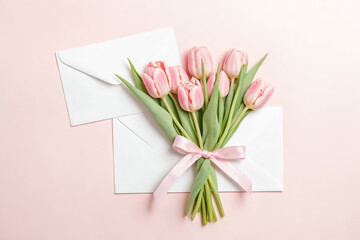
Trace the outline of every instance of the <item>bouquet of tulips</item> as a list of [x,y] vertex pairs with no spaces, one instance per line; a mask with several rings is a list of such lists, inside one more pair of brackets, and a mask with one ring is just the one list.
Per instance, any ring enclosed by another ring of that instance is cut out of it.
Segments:
[[265,59],[267,54],[261,59],[248,71],[248,58],[245,52],[233,49],[226,53],[222,66],[218,64],[217,71],[213,73],[213,63],[210,53],[206,47],[194,47],[188,51],[188,70],[192,78],[190,79],[184,69],[180,66],[167,66],[164,61],[150,62],[147,66],[145,72],[140,76],[129,59],[133,79],[135,86],[120,76],[116,75],[143,103],[148,109],[159,126],[173,143],[174,150],[186,155],[169,173],[154,193],[155,199],[160,199],[167,191],[175,180],[187,169],[194,164],[196,169],[196,175],[184,214],[193,220],[197,213],[201,213],[203,225],[217,221],[217,216],[214,207],[215,203],[221,217],[225,215],[218,191],[216,171],[214,165],[220,169],[246,191],[251,192],[251,181],[238,169],[232,166],[228,160],[244,159],[244,147],[224,147],[227,143],[249,112],[260,108],[267,102],[274,90],[272,86],[260,79],[253,82],[254,77],[258,69]]

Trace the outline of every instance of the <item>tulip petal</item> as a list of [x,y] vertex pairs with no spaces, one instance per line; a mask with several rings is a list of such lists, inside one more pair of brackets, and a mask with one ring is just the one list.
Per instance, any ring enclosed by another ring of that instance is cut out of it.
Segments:
[[188,53],[188,69],[189,73],[193,76],[195,75],[195,55],[196,47],[195,47],[191,49],[190,49]]
[[219,81],[219,91],[222,98],[228,95],[229,91],[230,83],[230,81],[228,77],[224,71],[222,71],[220,72]]
[[159,97],[162,97],[168,94],[170,90],[170,88],[167,75],[166,76],[165,72],[158,68],[156,68],[153,73],[153,75],[154,85],[157,91]]
[[148,75],[148,74],[144,73],[142,75],[142,80],[146,88],[148,93],[153,97],[155,98],[159,98],[159,95],[154,83],[153,79]]
[[211,97],[211,94],[214,86],[216,75],[216,73],[212,73],[209,77],[206,84],[207,86],[207,90],[209,98]]
[[223,65],[223,69],[230,78],[233,79],[237,78],[241,69],[241,68],[244,63],[243,58],[243,52],[235,49],[232,49],[228,51],[224,59]]
[[199,109],[203,106],[204,102],[204,97],[201,85],[200,86],[200,82],[199,85],[196,85],[190,89],[189,96],[189,98],[191,106],[191,110],[194,111],[195,111]]
[[178,90],[179,85],[186,83],[189,79],[186,72],[185,71],[181,66],[173,66],[169,68],[169,69],[171,80],[171,91],[176,94]]
[[202,78],[202,61],[203,59],[205,70],[205,74],[207,78],[212,72],[213,70],[213,64],[210,52],[208,50],[206,47],[203,46],[198,48],[197,47],[193,47],[193,48],[189,50],[188,57],[188,66],[190,74],[194,77],[198,79]]
[[180,86],[178,89],[178,100],[181,107],[183,109],[186,111],[190,111],[190,109],[189,104],[187,91],[184,88],[184,86]]
[[201,64],[201,60],[205,61],[204,62],[205,67],[205,71],[207,71],[206,67],[206,60],[205,55],[206,53],[203,47],[201,47],[196,51],[195,56],[195,62],[194,60],[195,66],[195,72],[194,77],[199,78],[197,79],[201,78],[202,74]]
[[270,84],[266,84],[267,86],[266,85],[265,89],[255,102],[253,109],[255,110],[263,107],[268,101],[272,95],[274,91],[274,87],[269,85]]

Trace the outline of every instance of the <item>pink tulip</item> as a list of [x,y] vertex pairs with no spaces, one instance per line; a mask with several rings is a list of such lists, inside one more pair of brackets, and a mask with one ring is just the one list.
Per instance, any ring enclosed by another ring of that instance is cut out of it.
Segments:
[[[221,97],[223,97],[227,96],[229,92],[230,82],[229,78],[228,77],[224,71],[221,71],[219,75],[219,90]],[[216,77],[216,73],[212,73],[207,81],[207,89],[209,97],[210,97],[215,83]]]
[[150,95],[155,98],[161,98],[167,95],[170,91],[171,82],[170,79],[170,75],[169,70],[165,62],[160,61],[154,62],[156,63],[150,62],[147,66],[145,71],[142,75],[142,79],[147,90]]
[[248,108],[255,110],[260,108],[264,106],[269,99],[273,93],[274,89],[274,87],[268,83],[260,79],[258,79],[252,83],[246,92],[244,98],[244,102]]
[[194,112],[201,108],[203,106],[204,102],[204,97],[202,85],[200,83],[196,78],[192,78],[192,79],[184,84],[179,86],[178,91],[178,100],[180,104],[180,105],[185,111]]
[[210,52],[208,50],[206,47],[202,47],[196,48],[198,47],[194,47],[188,51],[188,68],[190,75],[198,79],[202,78],[202,68],[201,59],[203,60],[204,64],[204,68],[206,77],[208,77],[213,71],[213,64]]
[[189,79],[188,76],[184,69],[180,66],[171,66],[169,68],[171,79],[171,92],[177,94],[179,86],[185,83],[190,80]]
[[242,65],[247,63],[248,59],[246,52],[243,52],[239,50],[234,49],[230,49],[225,56],[223,64],[223,69],[227,74],[230,79],[234,79],[238,77]]

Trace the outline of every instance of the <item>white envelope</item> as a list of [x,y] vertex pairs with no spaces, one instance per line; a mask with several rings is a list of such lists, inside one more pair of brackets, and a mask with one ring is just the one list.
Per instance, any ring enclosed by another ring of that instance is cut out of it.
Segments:
[[166,28],[119,39],[90,45],[63,51],[56,52],[56,57],[61,78],[71,124],[72,126],[126,115],[143,112],[144,108],[129,92],[125,87],[120,85],[114,74],[117,74],[132,82],[131,74],[127,58],[131,60],[137,70],[141,73],[149,61],[162,60],[166,61],[170,65],[180,65],[180,61],[175,36],[172,28]]
[[[183,156],[171,149],[171,143],[156,125],[149,113],[140,113],[113,119],[114,168],[115,174],[115,193],[149,193],[154,191],[169,171]],[[283,156],[282,107],[266,107],[250,113],[244,120],[237,131],[226,146],[246,146],[246,159],[238,161],[232,161],[232,163],[250,178],[253,184],[253,191],[283,191]],[[195,177],[194,167],[180,177],[171,188],[169,192],[189,192]],[[241,191],[243,190],[222,174],[218,172],[218,179],[219,191]]]

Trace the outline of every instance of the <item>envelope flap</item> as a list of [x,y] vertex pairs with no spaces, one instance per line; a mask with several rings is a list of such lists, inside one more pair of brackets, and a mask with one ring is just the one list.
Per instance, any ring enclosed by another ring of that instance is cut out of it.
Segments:
[[[270,175],[274,176],[275,179],[282,182],[282,168],[278,168],[281,164],[278,165],[273,163],[282,163],[283,155],[283,150],[282,127],[282,115],[277,113],[277,116],[274,116],[275,121],[265,129],[263,131],[259,136],[252,141],[250,145],[247,146],[247,153],[251,155],[254,160],[253,162],[267,170]],[[275,160],[273,161],[269,161],[269,153],[271,153],[271,157]],[[261,149],[261,151],[258,150]]]
[[145,112],[143,113],[135,114],[127,116],[117,118],[122,124],[136,136],[146,145],[158,152],[166,152],[171,148],[171,144],[168,139],[160,128],[156,124],[153,118],[149,112]]
[[269,127],[274,126],[274,123],[278,123],[278,122],[282,123],[282,107],[265,107],[259,110],[253,111],[244,119],[242,123],[239,127],[236,134],[231,138],[227,145],[230,146],[233,142],[240,143],[246,146],[250,145],[253,141],[259,137]]
[[255,111],[248,115],[239,128],[237,132],[229,142],[227,146],[236,145],[242,145],[246,146],[246,159],[234,164],[241,169],[246,174],[252,178],[254,186],[253,185],[254,190],[258,190],[259,186],[263,189],[270,191],[278,190],[276,191],[283,190],[283,160],[282,111],[282,107],[266,107],[260,110]]
[[116,73],[131,81],[131,76],[127,62],[127,57],[131,60],[138,71],[141,73],[149,61],[162,60],[166,61],[170,65],[179,65],[180,63],[175,36],[172,27],[131,36],[115,40],[104,42],[67,50],[57,52],[58,57],[62,63],[84,73],[110,84],[120,84],[114,75]]

